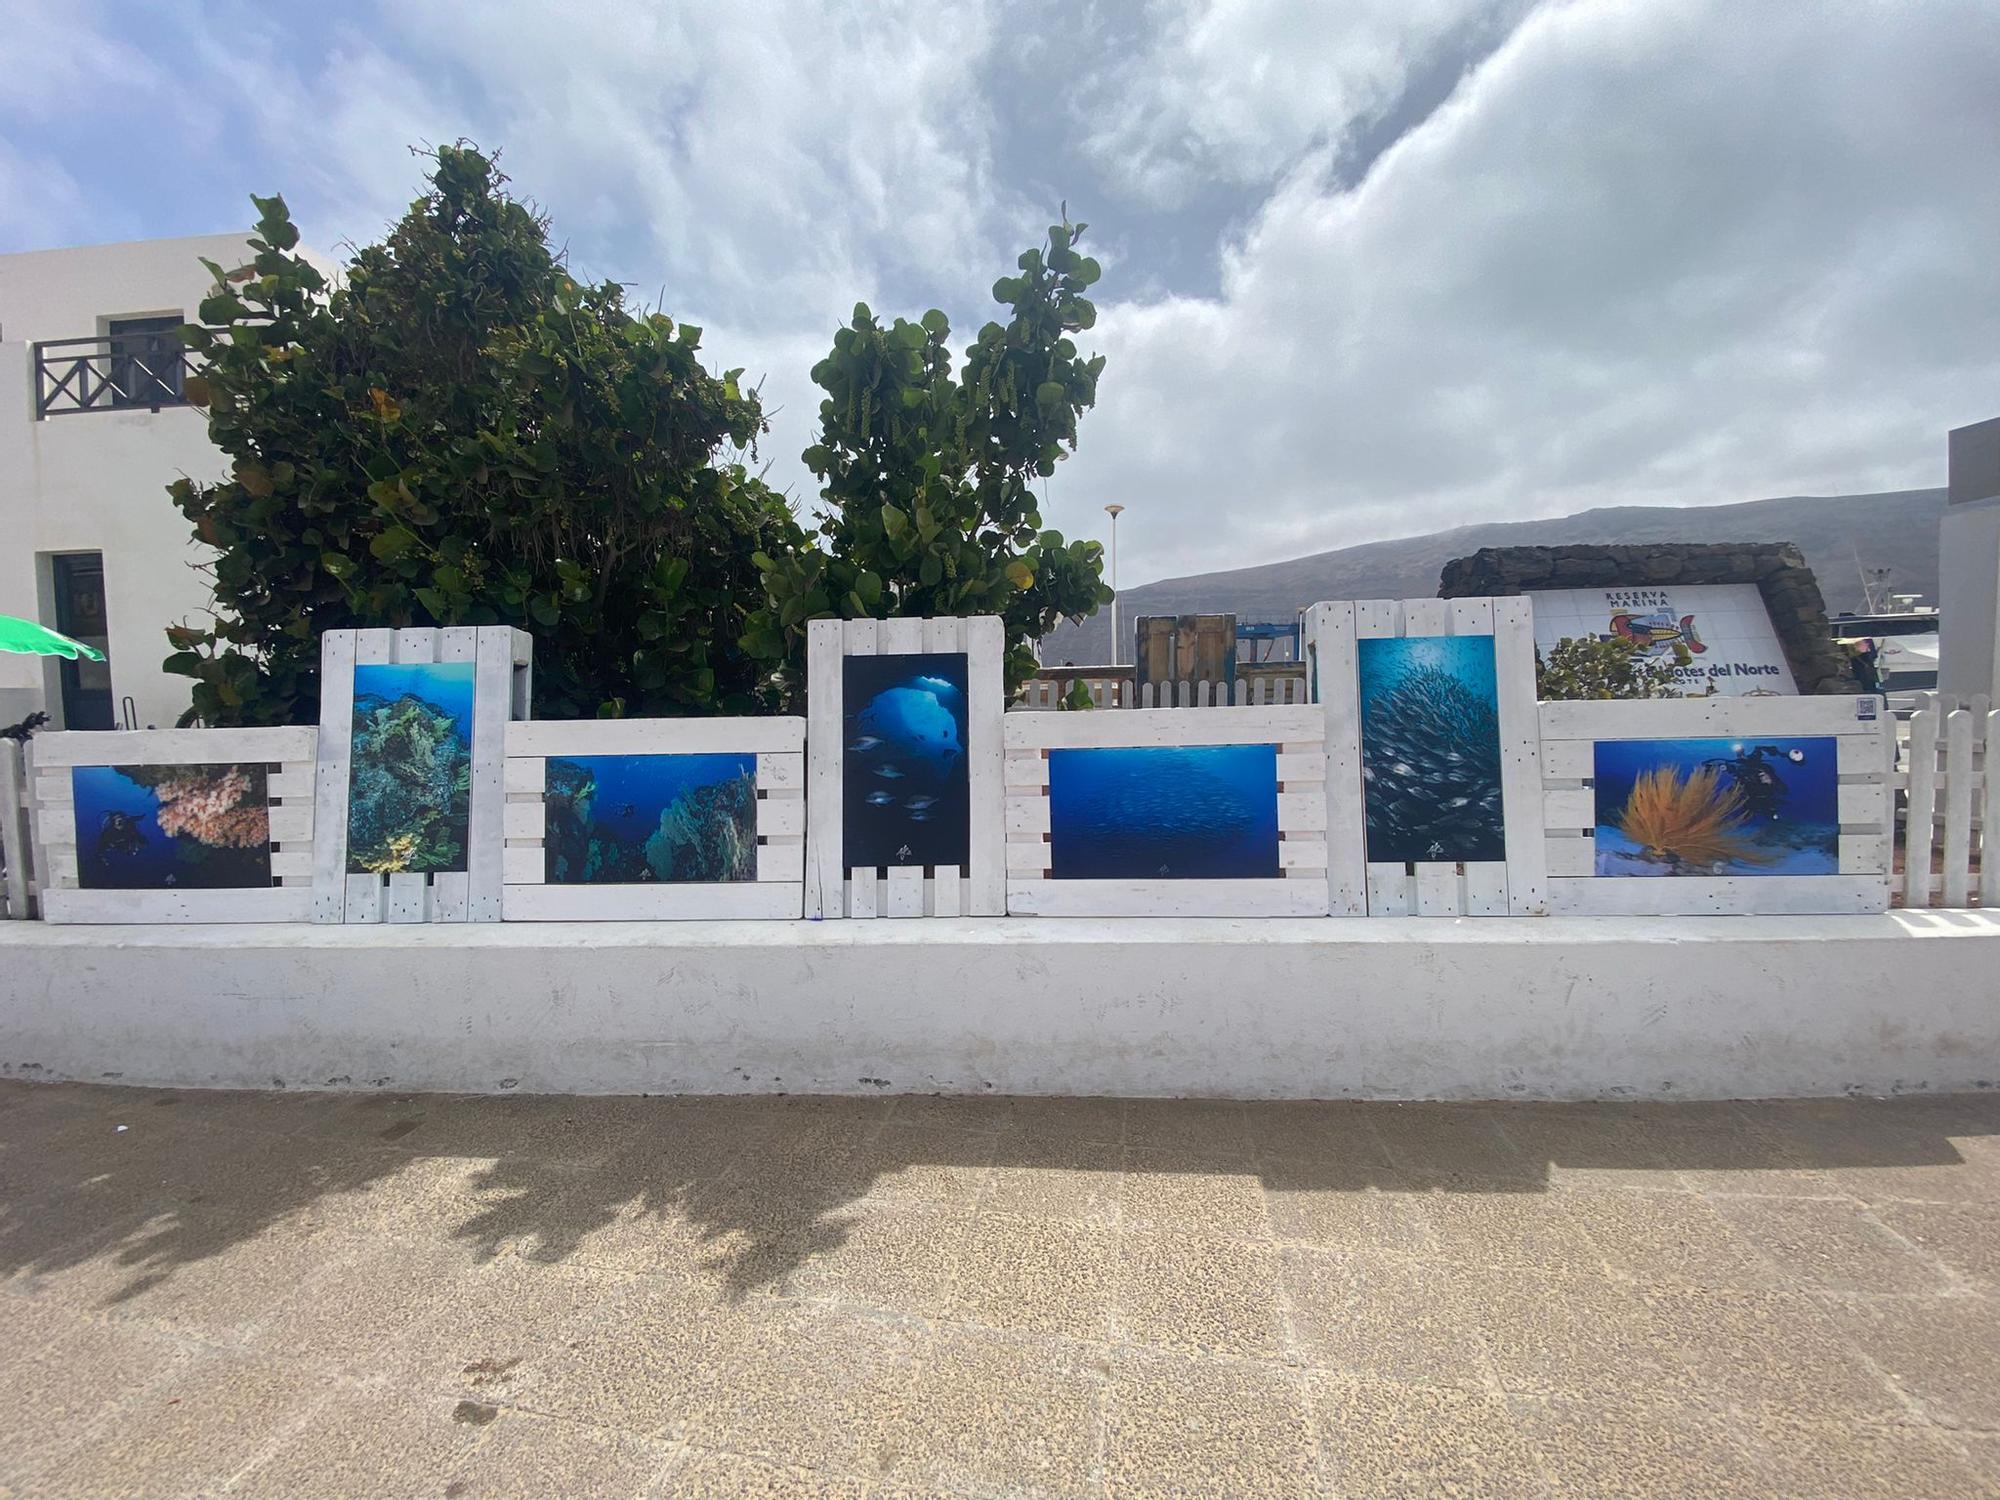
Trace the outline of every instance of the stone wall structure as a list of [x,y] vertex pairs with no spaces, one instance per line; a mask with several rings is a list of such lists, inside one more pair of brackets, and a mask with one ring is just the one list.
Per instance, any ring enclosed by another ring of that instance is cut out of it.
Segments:
[[1631,588],[1751,583],[1757,585],[1801,694],[1840,694],[1860,691],[1845,652],[1836,644],[1815,575],[1796,546],[1789,543],[1653,543],[1649,544],[1487,548],[1444,565],[1438,595],[1442,598],[1516,594],[1545,589]]

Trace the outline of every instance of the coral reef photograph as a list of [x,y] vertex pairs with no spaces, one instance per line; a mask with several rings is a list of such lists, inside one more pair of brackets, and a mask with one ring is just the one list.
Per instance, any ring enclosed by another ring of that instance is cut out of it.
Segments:
[[1598,741],[1594,749],[1596,874],[1603,876],[1708,876],[1838,874],[1837,742],[1831,737],[1766,740],[1711,739]]
[[661,754],[550,758],[545,765],[545,879],[552,884],[723,883],[757,879],[756,756],[752,754]]
[[348,873],[465,871],[468,836],[474,665],[461,663],[367,664],[355,666],[349,796]]
[[1282,877],[1279,856],[1276,744],[1226,746],[1056,749],[1049,753],[1051,879],[1245,879]]
[[843,671],[843,868],[970,864],[970,805],[967,769],[967,659],[963,652],[845,657]]
[[268,887],[271,883],[266,771],[262,765],[201,764],[165,766],[76,767],[72,774],[79,885],[87,889],[203,889]]
[[1492,636],[1364,638],[1357,642],[1367,861],[1386,863],[1496,861],[1506,858],[1496,675]]

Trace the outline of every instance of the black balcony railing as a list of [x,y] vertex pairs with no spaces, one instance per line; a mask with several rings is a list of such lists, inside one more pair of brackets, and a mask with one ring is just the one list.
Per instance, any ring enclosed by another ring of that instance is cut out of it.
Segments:
[[36,420],[58,415],[93,411],[152,410],[187,404],[184,379],[192,371],[191,352],[171,335],[148,333],[44,341],[33,344]]

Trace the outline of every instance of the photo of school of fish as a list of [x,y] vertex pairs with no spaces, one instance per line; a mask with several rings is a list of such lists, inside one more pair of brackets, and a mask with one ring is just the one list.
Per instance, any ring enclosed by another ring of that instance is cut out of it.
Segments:
[[[995,662],[977,651],[929,649],[969,622],[884,622],[949,627],[926,635],[850,635],[922,646],[844,648],[839,628],[819,638],[812,682],[838,699],[803,719],[604,720],[542,726],[527,715],[533,642],[518,632],[352,632],[328,654],[325,711],[317,731],[179,730],[43,737],[68,770],[38,775],[37,834],[51,855],[51,920],[459,920],[1065,913],[1484,915],[1554,912],[1886,908],[1888,872],[1880,822],[1853,813],[1881,769],[1881,700],[1804,698],[1536,704],[1525,600],[1501,600],[1460,618],[1494,623],[1439,633],[1425,607],[1315,606],[1310,705],[1107,710],[1024,718],[1007,733]],[[311,767],[230,753],[242,736],[313,733],[320,749]],[[1702,649],[1687,621],[1632,617],[1626,631]],[[218,892],[279,892],[257,909],[224,905]]]

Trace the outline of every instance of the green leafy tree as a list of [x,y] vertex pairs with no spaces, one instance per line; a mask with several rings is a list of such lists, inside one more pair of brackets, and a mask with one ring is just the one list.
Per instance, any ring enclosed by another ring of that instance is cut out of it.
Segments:
[[1651,699],[1674,696],[1675,669],[1687,665],[1692,659],[1686,648],[1675,642],[1670,659],[1647,656],[1643,644],[1627,638],[1586,636],[1561,638],[1545,657],[1538,649],[1536,656],[1538,697],[1550,701]]
[[776,701],[771,668],[741,645],[748,617],[764,600],[753,553],[777,565],[805,543],[789,507],[736,460],[765,428],[757,397],[701,365],[698,328],[628,311],[618,285],[578,283],[549,247],[546,221],[508,193],[492,160],[462,143],[433,153],[427,189],[383,243],[357,252],[337,287],[295,252],[298,236],[282,198],[259,198],[254,262],[237,272],[209,263],[216,285],[184,337],[208,363],[188,386],[234,471],[224,483],[177,482],[170,491],[200,540],[213,548],[214,625],[171,629],[167,669],[195,678],[191,715],[212,723],[309,722],[317,717],[317,636],[336,627],[508,624],[536,635],[536,715],[546,718],[751,711]]
[[812,374],[823,391],[818,439],[802,456],[822,486],[824,548],[759,558],[769,602],[751,621],[745,645],[769,660],[796,663],[807,620],[995,613],[1005,622],[1009,690],[1034,671],[1031,643],[1063,618],[1082,619],[1112,597],[1100,579],[1102,546],[1043,529],[1033,485],[1076,448],[1078,419],[1094,403],[1103,357],[1081,355],[1071,335],[1092,327],[1096,310],[1084,294],[1100,275],[1098,263],[1075,249],[1084,225],[1051,226],[1045,246],[1020,255],[1018,273],[995,282],[993,299],[1011,310],[1007,323],[987,322],[954,373],[947,317],[936,310],[885,326],[862,304]]

